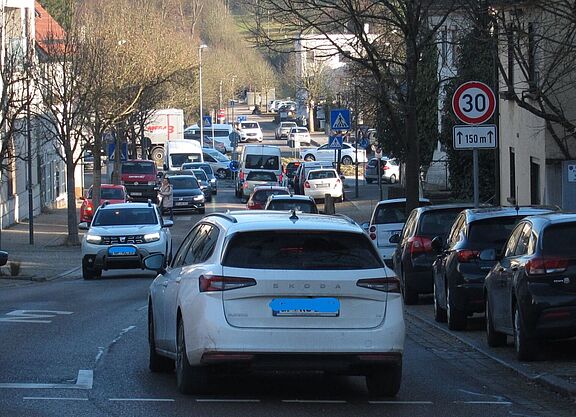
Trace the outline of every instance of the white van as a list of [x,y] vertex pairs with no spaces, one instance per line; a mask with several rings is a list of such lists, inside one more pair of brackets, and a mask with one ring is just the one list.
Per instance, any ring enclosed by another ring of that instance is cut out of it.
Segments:
[[239,161],[239,165],[238,180],[236,186],[236,194],[239,198],[242,190],[242,185],[246,176],[251,170],[270,171],[274,173],[280,184],[282,180],[282,161],[280,148],[276,146],[264,145],[245,145],[242,150]]
[[[212,126],[203,128],[204,137],[208,137],[215,140],[216,143],[221,143],[224,147],[226,152],[232,152],[233,148],[230,141],[229,136],[234,130],[232,124],[213,124]],[[184,131],[184,139],[192,139],[199,140],[200,136],[200,127],[196,124],[186,128]],[[215,147],[217,150],[218,148],[216,145]]]
[[180,170],[183,163],[190,162],[204,162],[202,149],[199,142],[192,140],[172,140],[167,142],[166,143],[166,149],[164,166],[164,170],[167,171]]

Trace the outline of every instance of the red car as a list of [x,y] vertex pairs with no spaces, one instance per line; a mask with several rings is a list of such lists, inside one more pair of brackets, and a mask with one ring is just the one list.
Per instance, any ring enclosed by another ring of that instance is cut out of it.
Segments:
[[[107,201],[111,204],[118,203],[124,203],[130,200],[126,191],[126,189],[123,185],[101,184],[101,202]],[[95,210],[93,206],[92,197],[92,186],[86,193],[86,196],[82,197],[83,202],[80,209],[80,222],[91,222]]]
[[256,186],[254,190],[247,203],[247,209],[264,209],[266,203],[269,196],[274,195],[288,195],[291,193],[287,187],[277,186]]

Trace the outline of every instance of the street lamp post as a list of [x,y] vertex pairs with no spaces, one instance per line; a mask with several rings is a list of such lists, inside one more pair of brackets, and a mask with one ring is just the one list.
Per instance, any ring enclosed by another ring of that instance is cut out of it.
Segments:
[[199,53],[199,106],[200,118],[199,122],[200,126],[200,139],[201,147],[204,147],[204,131],[203,126],[204,128],[203,117],[203,101],[202,78],[202,50],[208,47],[207,45],[201,44],[198,49]]

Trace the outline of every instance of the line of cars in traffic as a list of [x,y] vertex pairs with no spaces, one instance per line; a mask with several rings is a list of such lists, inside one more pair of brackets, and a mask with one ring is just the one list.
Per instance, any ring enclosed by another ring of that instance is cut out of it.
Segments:
[[547,339],[568,338],[576,335],[576,242],[573,238],[576,227],[576,214],[561,213],[558,207],[538,206],[516,207],[487,207],[475,208],[469,203],[433,205],[426,199],[420,199],[420,206],[405,216],[405,199],[383,200],[375,207],[369,224],[364,225],[367,233],[376,245],[383,260],[398,275],[405,304],[418,304],[420,294],[433,294],[434,317],[437,322],[447,322],[450,330],[465,330],[470,317],[479,313],[485,315],[487,345],[492,347],[506,345],[507,336],[512,336],[517,358],[522,361],[538,359],[540,341]]

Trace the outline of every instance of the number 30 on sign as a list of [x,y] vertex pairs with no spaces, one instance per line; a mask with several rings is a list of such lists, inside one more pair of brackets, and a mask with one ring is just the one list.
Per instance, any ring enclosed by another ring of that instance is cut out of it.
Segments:
[[471,81],[460,85],[455,92],[452,101],[453,110],[456,116],[463,122],[467,124],[481,124],[486,122],[494,113],[496,105],[495,97],[493,91],[485,84],[478,81]]

